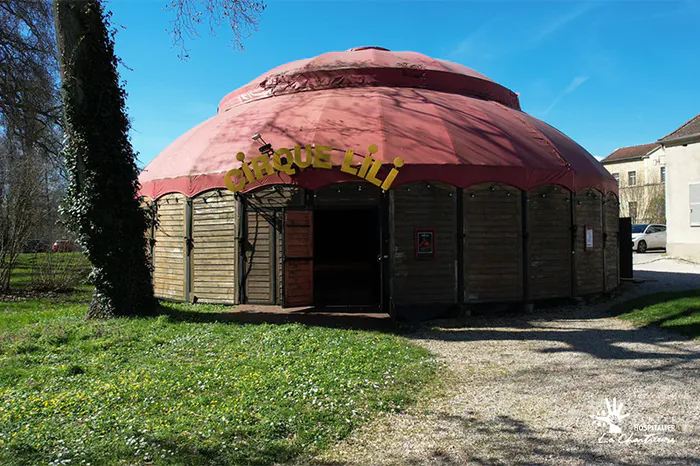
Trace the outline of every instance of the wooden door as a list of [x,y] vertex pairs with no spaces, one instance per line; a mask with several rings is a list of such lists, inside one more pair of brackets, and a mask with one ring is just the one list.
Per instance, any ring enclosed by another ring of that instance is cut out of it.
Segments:
[[313,304],[314,289],[313,280],[313,212],[309,210],[289,210],[285,212],[284,223],[284,298],[283,307],[289,307],[308,306]]
[[252,304],[275,304],[275,273],[274,232],[273,225],[274,213],[258,211],[248,211],[246,217],[246,234],[244,248],[245,253],[244,272],[246,302]]

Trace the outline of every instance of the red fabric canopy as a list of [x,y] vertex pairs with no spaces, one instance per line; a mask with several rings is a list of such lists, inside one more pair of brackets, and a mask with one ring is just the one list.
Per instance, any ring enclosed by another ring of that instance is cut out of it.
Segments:
[[259,154],[259,144],[250,138],[257,132],[276,149],[313,144],[332,146],[333,170],[307,168],[291,178],[284,174],[270,175],[258,184],[246,186],[246,190],[265,184],[294,184],[313,189],[332,183],[359,180],[340,171],[345,151],[351,149],[364,156],[370,143],[380,146],[375,158],[391,164],[396,156],[406,161],[392,186],[418,181],[443,182],[463,187],[483,182],[501,182],[526,190],[543,184],[558,184],[574,191],[589,187],[605,192],[617,192],[617,184],[610,174],[583,148],[554,128],[520,111],[517,96],[507,89],[465,67],[411,53],[394,53],[374,48],[322,55],[314,59],[295,62],[276,69],[225,97],[220,104],[218,114],[183,135],[152,161],[140,176],[141,194],[154,198],[174,191],[190,196],[215,188],[224,188],[224,173],[241,165],[234,156],[239,152],[246,152],[247,160]]

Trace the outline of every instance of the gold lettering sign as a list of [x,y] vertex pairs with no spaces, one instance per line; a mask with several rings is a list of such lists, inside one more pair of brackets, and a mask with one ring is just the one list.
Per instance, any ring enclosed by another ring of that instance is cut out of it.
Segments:
[[[240,192],[247,184],[251,184],[277,172],[282,172],[293,176],[298,169],[312,167],[316,169],[332,169],[331,156],[332,147],[319,145],[315,146],[307,145],[303,148],[297,144],[293,151],[286,149],[278,149],[271,158],[268,154],[257,156],[246,162],[244,153],[240,152],[236,155],[237,160],[241,162],[241,167],[228,171],[224,177],[225,186],[232,192]],[[384,180],[377,178],[383,164],[380,160],[373,158],[372,155],[378,153],[378,148],[375,144],[371,144],[368,149],[369,155],[363,157],[355,154],[353,150],[347,150],[340,168],[342,172],[361,178],[384,190],[388,190],[396,178],[399,170],[404,164],[404,160],[399,157],[395,158],[392,168]],[[353,167],[354,158],[363,158],[360,168]]]

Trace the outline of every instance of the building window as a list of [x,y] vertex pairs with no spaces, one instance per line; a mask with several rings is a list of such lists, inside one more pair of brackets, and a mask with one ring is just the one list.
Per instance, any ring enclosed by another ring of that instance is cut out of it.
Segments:
[[689,194],[690,226],[696,227],[700,226],[700,183],[690,183],[689,186]]
[[665,183],[665,167],[660,167],[660,173],[661,183]]
[[637,202],[628,202],[628,208],[629,216],[631,219],[631,223],[634,224],[636,223],[637,211]]
[[616,182],[619,187],[620,182],[619,180],[620,178],[619,173],[612,173],[612,175]]
[[629,172],[628,173],[628,185],[630,186],[634,186],[637,184],[636,171],[631,171]]

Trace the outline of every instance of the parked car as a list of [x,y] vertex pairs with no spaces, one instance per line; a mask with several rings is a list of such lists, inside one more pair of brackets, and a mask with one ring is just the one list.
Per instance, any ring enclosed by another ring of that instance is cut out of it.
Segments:
[[639,253],[643,253],[650,249],[666,249],[666,226],[659,224],[634,224],[632,227],[632,234],[633,250],[635,250]]
[[32,253],[45,252],[50,249],[50,245],[45,241],[37,239],[31,239],[24,242],[22,253]]
[[56,240],[53,245],[51,249],[54,252],[71,252],[76,250],[75,244],[70,240],[62,239],[64,240]]

